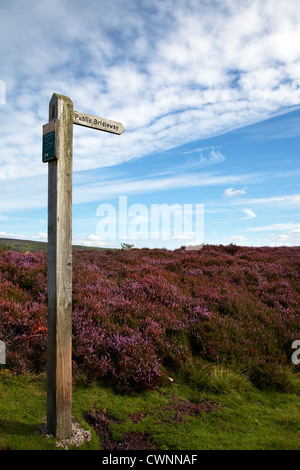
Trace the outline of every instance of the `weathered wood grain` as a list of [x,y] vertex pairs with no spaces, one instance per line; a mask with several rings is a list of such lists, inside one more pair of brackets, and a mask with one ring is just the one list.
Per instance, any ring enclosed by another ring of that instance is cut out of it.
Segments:
[[79,125],[92,128],[98,130],[116,134],[118,135],[122,134],[125,130],[123,126],[120,122],[113,121],[99,117],[80,112],[74,110],[73,119],[73,123]]
[[[116,134],[122,134],[125,130],[121,123],[100,118],[73,110],[73,104],[70,98],[54,93],[49,104],[49,123],[44,126],[44,135],[55,130],[55,142],[51,141],[51,145],[56,144],[48,162],[48,372],[47,411],[47,428],[59,439],[69,438],[72,433],[72,294],[72,170],[73,136],[73,123]],[[43,162],[47,160],[43,155]]]
[[49,121],[56,120],[55,129],[56,160],[49,162],[48,175],[48,383],[47,406],[47,428],[59,439],[63,439],[71,436],[72,430],[71,412],[72,408],[72,316],[72,158],[73,136],[73,103],[69,98],[54,93],[49,106]]

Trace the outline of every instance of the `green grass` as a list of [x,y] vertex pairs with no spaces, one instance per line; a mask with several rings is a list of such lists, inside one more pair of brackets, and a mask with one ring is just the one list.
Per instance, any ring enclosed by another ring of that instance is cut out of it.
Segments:
[[[11,250],[21,252],[32,252],[43,251],[41,250],[47,251],[48,247],[47,242],[43,242],[27,240],[0,238],[0,250]],[[105,248],[95,247],[90,247],[78,245],[73,245],[73,250],[84,249],[84,250],[97,251],[106,250]]]
[[[131,395],[120,395],[108,386],[93,384],[89,387],[77,381],[73,382],[73,416],[84,428],[92,431],[92,440],[83,444],[79,449],[101,449],[98,438],[94,431],[83,418],[84,414],[92,410],[100,410],[107,413],[111,419],[110,432],[113,439],[121,439],[124,433],[136,431],[149,435],[151,439],[160,449],[181,450],[227,449],[252,450],[300,450],[300,411],[299,407],[300,383],[299,373],[294,376],[294,393],[283,393],[272,391],[260,391],[248,383],[244,389],[244,380],[233,375],[220,379],[224,372],[218,371],[215,375],[215,387],[206,390],[189,384],[181,378],[175,377],[174,382],[157,390]],[[46,376],[35,377],[30,375],[16,376],[3,367],[0,371],[0,449],[29,450],[57,449],[54,439],[48,439],[43,435],[33,433],[46,417]],[[209,413],[202,413],[199,417],[186,416],[180,421],[174,420],[174,413],[167,408],[175,399],[198,403],[205,399],[216,400],[220,408]],[[131,415],[139,415],[140,419],[135,422],[131,420]],[[213,381],[213,374],[209,379]]]
[[0,238],[0,250],[11,250],[21,252],[27,252],[36,251],[47,250],[47,243],[43,242],[37,242],[26,240],[10,239],[4,238]]

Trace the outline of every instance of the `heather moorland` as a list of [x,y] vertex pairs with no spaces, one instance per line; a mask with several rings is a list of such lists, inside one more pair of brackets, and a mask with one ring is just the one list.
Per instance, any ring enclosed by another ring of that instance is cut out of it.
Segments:
[[[191,251],[183,248],[174,251],[158,249],[103,250],[99,251],[77,250],[73,252],[73,377],[89,387],[97,383],[110,387],[118,394],[137,394],[170,386],[174,378],[192,386],[194,390],[221,393],[227,390],[243,391],[252,386],[259,390],[293,393],[297,368],[291,361],[292,343],[300,338],[300,247],[260,248],[205,245],[201,250]],[[30,374],[38,376],[45,373],[47,361],[47,252],[43,251],[23,253],[5,249],[0,254],[0,339],[6,343],[6,369],[19,376]]]

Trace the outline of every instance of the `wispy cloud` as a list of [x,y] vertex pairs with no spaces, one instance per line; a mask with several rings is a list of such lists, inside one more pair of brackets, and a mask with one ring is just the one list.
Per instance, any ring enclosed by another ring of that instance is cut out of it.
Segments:
[[92,234],[85,237],[73,236],[72,241],[73,245],[87,246],[100,247],[105,247],[109,244],[106,241],[102,240],[99,236]]
[[78,203],[94,201],[106,199],[120,195],[120,188],[123,195],[134,194],[144,194],[148,192],[152,192],[174,190],[185,188],[213,186],[228,184],[229,183],[242,181],[249,178],[249,175],[233,175],[229,174],[221,175],[215,175],[211,173],[184,173],[179,176],[174,175],[167,177],[155,177],[146,179],[131,179],[115,180],[83,185],[74,189],[74,202]]
[[202,154],[204,152],[210,151],[208,152],[214,151],[219,148],[221,148],[217,146],[211,147],[204,146],[206,147],[198,147],[192,150],[186,151],[185,150],[184,155],[190,155],[188,154],[198,153]]
[[[42,126],[48,119],[48,105],[53,91],[71,97],[77,110],[121,122],[127,130],[121,137],[74,126],[73,199],[75,204],[99,202],[125,194],[136,196],[152,192],[157,198],[161,192],[180,196],[181,191],[206,203],[207,214],[215,213],[213,224],[222,216],[222,224],[227,223],[234,209],[234,220],[239,223],[239,212],[250,220],[257,214],[276,208],[277,215],[282,210],[299,208],[300,198],[296,188],[297,164],[296,147],[282,151],[292,162],[263,172],[260,164],[261,148],[245,146],[244,136],[249,131],[243,127],[255,124],[247,137],[255,146],[261,138],[287,138],[298,135],[299,127],[293,114],[286,120],[282,115],[300,108],[300,0],[287,0],[274,5],[274,0],[216,0],[212,2],[191,0],[166,0],[159,2],[111,0],[101,9],[97,0],[88,0],[83,4],[77,0],[30,0],[25,8],[21,0],[1,4],[0,35],[3,67],[0,85],[5,91],[5,104],[0,95],[0,229],[6,233],[24,233],[22,222],[8,221],[7,216],[22,218],[25,212],[36,210],[40,213],[27,217],[46,218],[47,194],[47,166],[41,162]],[[92,221],[79,238],[86,244],[102,242],[93,238]],[[279,186],[281,178],[292,178],[294,186]],[[33,234],[44,233],[46,225],[37,224]],[[273,153],[272,141],[268,140],[267,157]],[[280,162],[280,150],[275,149],[276,159]],[[273,185],[267,185],[276,177],[276,193]],[[280,115],[282,119],[274,122],[270,118]],[[232,227],[232,233],[238,233],[239,227]],[[80,223],[84,226],[83,214]]]
[[245,208],[244,207],[243,211],[246,215],[247,216],[242,219],[252,219],[256,217],[256,215],[251,209]]
[[[105,179],[91,180],[79,179],[79,184],[76,184],[76,178],[73,190],[73,203],[78,204],[96,201],[106,200],[112,197],[118,197],[121,193],[125,195],[134,194],[144,194],[148,192],[152,192],[174,190],[186,188],[198,188],[210,186],[219,186],[243,182],[255,177],[255,175],[243,174],[230,174],[216,175],[210,172],[205,173],[185,172],[178,175],[175,170],[168,176],[155,176],[147,178],[114,178],[109,174]],[[3,182],[1,190],[4,197],[0,199],[0,213],[5,214],[10,212],[25,211],[34,209],[47,207],[47,176],[38,178],[21,178],[17,180]]]
[[242,189],[243,190],[236,190],[233,188],[229,188],[224,191],[224,196],[227,197],[232,197],[241,195],[246,194],[246,191]]
[[288,246],[299,245],[300,239],[300,229],[292,229],[294,230],[290,230],[283,232],[285,233],[278,234],[280,235],[271,234],[271,238],[272,242],[278,245],[284,245]]
[[295,230],[300,230],[300,224],[296,224],[292,222],[288,222],[290,223],[280,223],[267,225],[263,226],[249,227],[245,231],[252,232],[268,231],[272,231]]
[[236,235],[228,237],[230,239],[228,240],[235,241],[240,241],[242,242],[247,240],[248,239],[244,236],[240,235]]
[[[78,157],[74,162],[74,170],[86,170],[119,163],[211,136],[263,120],[282,110],[300,103],[299,88],[292,85],[299,79],[299,39],[300,8],[298,0],[289,0],[274,7],[273,0],[266,0],[262,9],[260,1],[244,2],[233,0],[202,2],[167,0],[151,6],[137,1],[128,2],[113,0],[106,4],[105,14],[98,14],[99,6],[95,0],[87,0],[84,7],[78,2],[57,1],[31,2],[24,11],[21,0],[3,4],[0,25],[0,39],[6,70],[2,79],[6,85],[5,119],[2,123],[0,151],[1,159],[1,179],[45,173],[40,161],[41,127],[47,121],[48,103],[54,91],[70,96],[77,109],[122,122],[127,130],[121,138],[76,131],[75,144]],[[221,155],[216,150],[210,162],[220,161]],[[17,40],[21,33],[22,41]]]
[[300,203],[300,194],[295,194],[293,195],[273,196],[267,197],[255,198],[251,198],[236,200],[232,201],[232,204],[237,205],[246,205],[244,204],[251,205],[255,204],[272,205],[276,205],[294,208],[298,208]]
[[[199,151],[200,155],[198,159],[194,160],[189,159],[186,165],[190,167],[200,167],[214,165],[222,162],[226,159],[224,155],[218,150],[212,149],[207,156],[203,151]],[[191,153],[193,152],[189,152],[187,153]]]
[[24,235],[16,235],[12,233],[8,233],[4,231],[0,231],[0,237],[3,238],[7,238],[12,239],[17,238],[15,239],[21,238],[19,239],[24,239],[27,237]]

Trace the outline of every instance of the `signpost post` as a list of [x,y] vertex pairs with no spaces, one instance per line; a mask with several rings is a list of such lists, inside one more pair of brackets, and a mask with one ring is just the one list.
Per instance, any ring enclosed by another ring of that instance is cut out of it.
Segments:
[[73,142],[73,123],[120,135],[125,131],[121,123],[111,121],[79,112],[73,110],[73,103],[70,98],[54,93],[49,104],[49,122],[43,126],[43,150],[42,161],[48,163],[48,359],[47,382],[47,428],[59,439],[64,439],[70,437],[72,433],[72,301],[72,164]]

